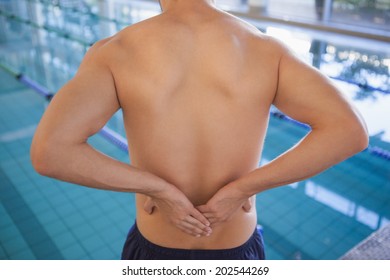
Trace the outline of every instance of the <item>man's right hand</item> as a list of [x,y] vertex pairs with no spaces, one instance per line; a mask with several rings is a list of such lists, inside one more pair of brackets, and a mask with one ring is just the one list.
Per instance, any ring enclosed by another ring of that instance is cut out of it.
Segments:
[[210,223],[204,215],[198,211],[185,195],[180,190],[173,186],[165,189],[152,197],[148,197],[144,205],[144,209],[147,213],[152,214],[155,208],[159,209],[167,221],[182,231],[195,237],[208,236],[210,235],[212,231],[210,227]]

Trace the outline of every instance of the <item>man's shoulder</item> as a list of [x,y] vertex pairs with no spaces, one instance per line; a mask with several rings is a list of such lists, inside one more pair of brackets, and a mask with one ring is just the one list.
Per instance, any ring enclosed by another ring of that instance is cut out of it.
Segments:
[[244,38],[253,43],[264,46],[268,46],[275,49],[275,51],[282,51],[284,44],[280,41],[273,37],[268,35],[257,28],[257,27],[250,23],[229,13],[225,13],[224,21],[226,22],[221,22],[221,27],[229,32],[234,33],[242,36],[237,36],[243,38]]
[[132,46],[138,45],[143,41],[148,38],[150,38],[151,33],[155,31],[153,25],[155,26],[154,19],[151,18],[128,26],[118,32],[112,36],[102,39],[94,43],[90,48],[89,52],[107,52],[118,51],[125,46],[128,48]]
[[131,38],[136,37],[144,37],[144,35],[150,33],[154,32],[154,33],[159,31],[161,29],[162,19],[161,15],[157,15],[147,19],[134,23],[126,27],[115,35],[117,36],[122,37],[127,37]]

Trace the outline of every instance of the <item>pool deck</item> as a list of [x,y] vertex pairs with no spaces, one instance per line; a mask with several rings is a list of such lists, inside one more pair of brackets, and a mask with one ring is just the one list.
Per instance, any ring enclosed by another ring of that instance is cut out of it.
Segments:
[[388,225],[373,233],[345,254],[341,259],[346,260],[390,260],[390,225]]

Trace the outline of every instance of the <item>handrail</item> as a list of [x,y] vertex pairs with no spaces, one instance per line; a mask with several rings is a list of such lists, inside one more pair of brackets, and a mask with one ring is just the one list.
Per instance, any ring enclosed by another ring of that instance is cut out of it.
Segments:
[[118,24],[128,25],[133,23],[131,22],[122,21],[115,19],[114,19],[97,14],[92,12],[88,12],[80,11],[79,9],[75,8],[66,7],[59,2],[55,3],[43,0],[25,0],[23,1],[29,2],[33,2],[42,4],[46,6],[47,7],[49,6],[61,8],[59,9],[63,10],[67,10],[78,13],[91,16],[99,19],[100,20],[108,21]]
[[[232,9],[226,11],[240,18],[247,19],[253,22],[257,22],[262,23],[266,22],[271,23],[275,23],[295,27],[304,28],[312,30],[316,30],[341,34],[370,39],[380,41],[386,42],[390,42],[389,32],[384,30],[383,32],[379,33],[377,28],[373,27],[369,27],[359,26],[358,30],[356,29],[348,28],[349,24],[341,24],[337,25],[330,23],[326,24],[322,24],[314,21],[312,22],[306,22],[302,20],[295,20],[287,17],[276,17],[271,15],[263,14],[256,12],[250,10],[248,5],[248,11],[243,12]],[[145,1],[158,4],[158,0],[143,0]]]
[[[315,22],[307,22],[289,19],[279,18],[272,16],[265,15],[254,13],[245,13],[237,11],[227,11],[230,13],[238,17],[246,19],[253,21],[264,23],[264,22],[280,24],[285,25],[307,29],[328,32],[346,35],[351,36],[384,42],[390,42],[389,32],[382,31],[386,34],[378,34],[371,32],[362,30],[366,29],[375,30],[374,28],[369,28],[359,27],[358,29],[354,28],[347,28],[348,24],[344,24],[344,27],[339,27],[334,24],[319,24]],[[341,24],[338,25],[341,26]]]
[[94,44],[91,42],[87,42],[78,38],[73,36],[66,32],[61,32],[49,26],[45,25],[44,24],[40,25],[37,23],[30,20],[24,19],[14,14],[9,13],[5,11],[0,8],[0,16],[2,16],[9,19],[14,20],[20,23],[28,25],[34,28],[44,30],[53,33],[57,34],[60,37],[71,40],[72,41],[77,42],[85,46],[86,47],[92,46]]
[[2,69],[17,79],[19,79],[19,76],[21,74],[8,67],[7,66],[0,63],[0,68]]
[[0,68],[2,69],[11,75],[17,80],[29,87],[33,89],[42,96],[46,98],[47,100],[51,100],[54,95],[52,92],[51,92],[46,88],[30,78],[24,74],[20,72],[18,72],[9,67],[5,65],[0,63]]

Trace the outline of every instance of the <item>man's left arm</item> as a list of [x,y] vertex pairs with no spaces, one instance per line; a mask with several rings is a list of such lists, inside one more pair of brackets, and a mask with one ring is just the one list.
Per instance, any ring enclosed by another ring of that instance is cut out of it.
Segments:
[[263,191],[309,178],[342,161],[366,148],[368,143],[368,137],[365,124],[357,110],[345,99],[343,95],[332,83],[329,79],[315,69],[301,61],[285,48],[283,48],[279,69],[278,88],[274,101],[274,105],[291,117],[299,121],[310,125],[311,131],[296,145],[267,164],[230,183],[218,191],[207,204],[197,208],[208,218],[211,223],[218,223],[228,220],[240,207],[248,208],[248,198]]

